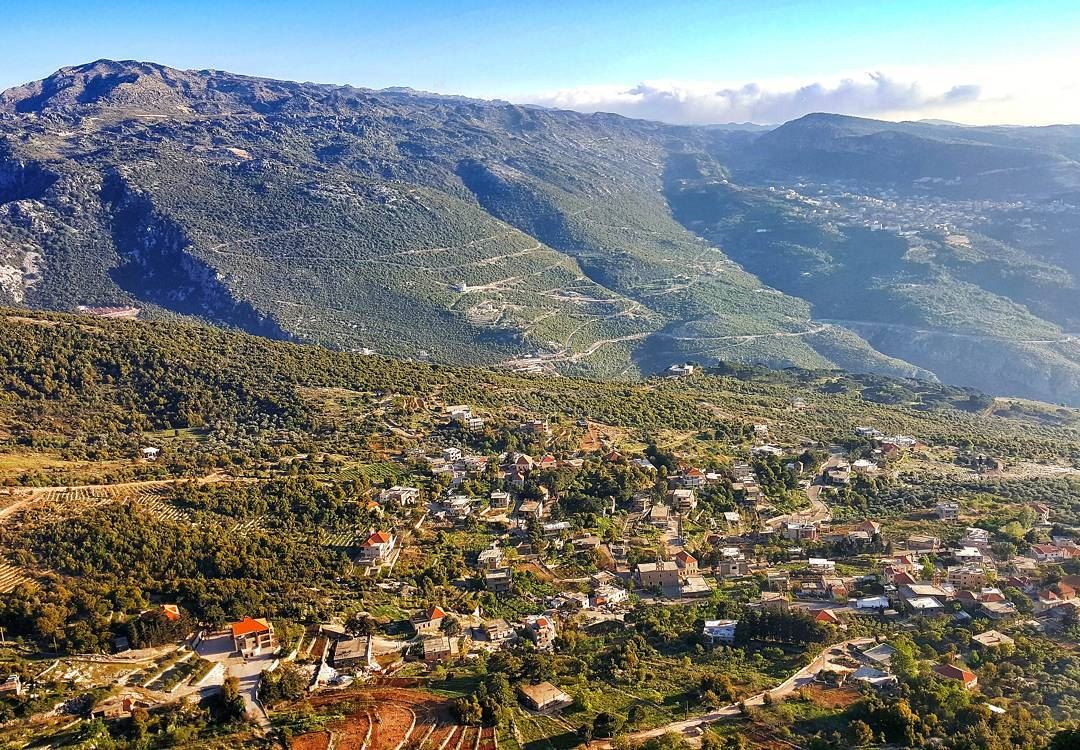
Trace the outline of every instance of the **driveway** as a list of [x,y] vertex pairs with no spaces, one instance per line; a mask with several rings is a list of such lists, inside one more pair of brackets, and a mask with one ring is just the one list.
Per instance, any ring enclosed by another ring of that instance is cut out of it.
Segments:
[[262,671],[270,667],[277,658],[271,654],[245,659],[233,650],[233,642],[230,634],[226,632],[206,636],[200,643],[196,651],[199,656],[210,661],[220,662],[225,665],[227,676],[237,677],[239,684],[239,691],[244,700],[247,714],[264,729],[269,728],[269,719],[264,709],[256,699]]

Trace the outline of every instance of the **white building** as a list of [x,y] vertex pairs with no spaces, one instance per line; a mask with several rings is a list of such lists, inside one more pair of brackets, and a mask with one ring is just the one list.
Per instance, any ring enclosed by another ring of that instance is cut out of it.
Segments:
[[702,635],[713,644],[730,644],[734,643],[736,630],[738,622],[735,620],[714,620],[705,622]]

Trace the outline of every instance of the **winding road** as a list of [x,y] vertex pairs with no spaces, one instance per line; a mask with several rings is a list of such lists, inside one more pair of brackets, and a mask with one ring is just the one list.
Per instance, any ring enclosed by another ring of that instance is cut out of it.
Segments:
[[[876,639],[863,637],[846,640],[827,648],[809,664],[794,673],[784,682],[772,689],[758,693],[743,700],[747,706],[764,706],[766,692],[775,700],[782,699],[813,682],[819,672],[823,670],[832,658],[843,655],[849,646],[873,644]],[[631,733],[619,739],[625,739],[634,744],[670,733],[677,733],[693,740],[707,725],[721,720],[740,717],[742,711],[738,702],[708,712],[653,728]],[[611,748],[614,744],[612,740],[599,740],[592,743],[592,747]]]

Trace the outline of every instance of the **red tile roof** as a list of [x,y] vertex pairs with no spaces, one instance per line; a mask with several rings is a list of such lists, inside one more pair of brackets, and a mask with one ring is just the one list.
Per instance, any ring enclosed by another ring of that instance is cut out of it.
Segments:
[[946,678],[960,680],[966,684],[973,682],[977,679],[975,674],[967,669],[948,664],[934,666],[933,671],[940,676]]
[[378,544],[385,544],[390,542],[392,538],[388,532],[382,531],[378,531],[371,534],[368,538],[361,546],[367,547],[374,546]]
[[232,624],[231,629],[233,638],[251,634],[266,632],[270,630],[270,626],[267,620],[260,618],[252,618],[246,615],[241,621]]

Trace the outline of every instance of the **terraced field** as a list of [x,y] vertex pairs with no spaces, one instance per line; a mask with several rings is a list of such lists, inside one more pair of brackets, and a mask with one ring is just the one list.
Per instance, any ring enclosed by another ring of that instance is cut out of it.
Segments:
[[30,582],[31,580],[21,568],[4,563],[0,563],[0,594],[7,594],[12,592],[22,583]]
[[482,744],[485,750],[495,750],[494,734],[489,731],[485,737],[479,728],[457,725],[446,700],[420,691],[394,688],[375,689],[322,695],[310,700],[316,710],[333,708],[347,713],[344,718],[327,725],[325,729],[295,737],[292,747],[306,750],[400,750],[477,750]]

